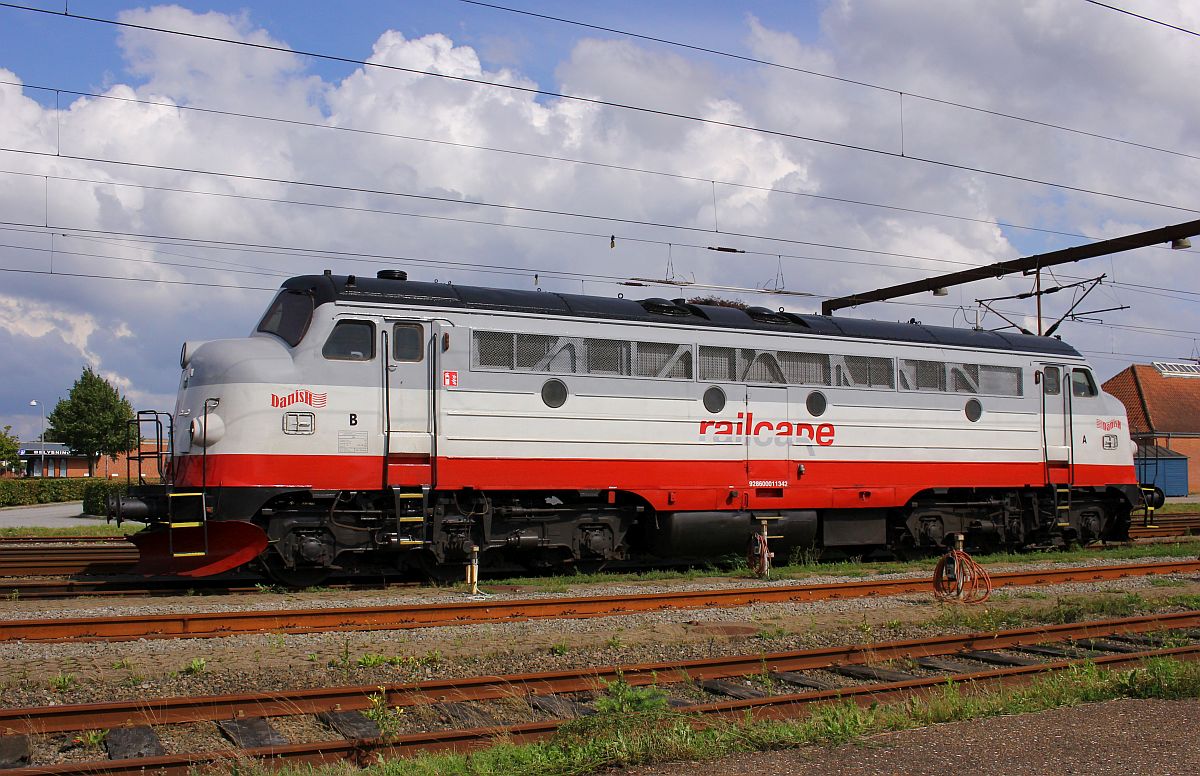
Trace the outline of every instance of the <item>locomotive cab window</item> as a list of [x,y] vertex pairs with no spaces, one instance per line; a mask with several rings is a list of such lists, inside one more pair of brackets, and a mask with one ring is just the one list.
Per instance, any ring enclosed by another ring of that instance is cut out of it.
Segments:
[[260,322],[256,331],[278,336],[294,348],[302,340],[310,324],[314,308],[312,296],[308,292],[292,291],[282,291],[274,300]]
[[1043,390],[1045,395],[1059,395],[1061,391],[1061,375],[1059,367],[1053,366],[1046,366],[1043,371]]
[[374,359],[374,343],[375,327],[371,321],[349,320],[338,321],[322,349],[322,354],[325,358],[334,360],[367,361]]
[[1098,395],[1098,390],[1090,371],[1076,368],[1071,371],[1071,387],[1073,397],[1084,398],[1090,398]]
[[423,327],[419,324],[395,324],[393,331],[393,360],[400,362],[419,362],[423,360],[424,350],[424,344]]

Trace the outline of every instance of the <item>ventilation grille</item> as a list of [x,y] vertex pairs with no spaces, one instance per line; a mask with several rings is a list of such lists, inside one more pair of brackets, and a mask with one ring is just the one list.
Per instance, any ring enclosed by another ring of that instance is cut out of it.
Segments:
[[645,342],[487,331],[475,330],[473,334],[472,369],[545,373],[651,377],[663,379],[691,380],[694,376],[692,346],[688,344]]
[[1013,367],[905,359],[899,361],[899,386],[900,390],[961,393],[1021,397],[1023,393],[1023,371],[1018,367]]
[[699,350],[700,378],[707,381],[718,381],[816,386],[830,386],[835,384],[843,386],[895,388],[893,359],[858,356],[845,356],[756,349],[701,346]]

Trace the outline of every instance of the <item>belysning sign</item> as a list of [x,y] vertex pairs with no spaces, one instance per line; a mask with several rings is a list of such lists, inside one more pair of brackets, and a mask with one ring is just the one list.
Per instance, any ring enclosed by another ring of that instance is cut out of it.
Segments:
[[57,456],[70,455],[70,453],[61,449],[50,449],[24,448],[18,451],[18,456]]

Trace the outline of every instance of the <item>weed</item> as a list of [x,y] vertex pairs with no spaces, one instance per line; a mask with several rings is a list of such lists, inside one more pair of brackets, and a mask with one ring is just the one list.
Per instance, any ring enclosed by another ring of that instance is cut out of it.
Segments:
[[50,679],[49,684],[50,688],[57,692],[67,692],[76,686],[77,680],[74,674],[61,672]]
[[371,668],[383,666],[389,664],[389,658],[377,653],[368,653],[357,658],[356,665],[361,668]]
[[308,653],[306,659],[310,662],[317,662],[319,659],[319,655],[316,653]]
[[339,669],[346,673],[350,673],[355,666],[355,662],[351,657],[349,640],[347,637],[343,642],[341,651],[339,655],[328,662],[329,668]]
[[561,656],[568,654],[569,648],[567,644],[559,642],[551,645],[548,650],[552,655]]
[[115,670],[132,670],[133,665],[130,659],[126,658],[122,658],[113,662],[112,667]]
[[899,630],[903,628],[903,623],[898,619],[892,619],[884,622],[884,627],[890,630]]
[[1188,609],[1200,609],[1200,595],[1190,594],[1176,595],[1169,597],[1166,601],[1169,606],[1178,607]]
[[1126,617],[1146,608],[1148,603],[1144,597],[1134,593],[1128,593],[1123,595],[1085,598],[1079,597],[1062,597],[1050,614],[1051,622],[1068,623],[1105,617]]
[[14,602],[20,600],[20,592],[18,589],[14,589],[6,595],[7,599]]
[[760,629],[752,638],[765,641],[781,639],[787,636],[787,632],[782,626],[770,626],[772,627]]
[[72,743],[78,746],[84,746],[96,748],[102,745],[108,734],[108,730],[89,730],[81,732],[72,739]]
[[400,707],[392,707],[388,705],[386,689],[380,685],[377,692],[368,695],[369,708],[363,711],[364,716],[374,721],[384,735],[389,737],[395,735],[399,728],[401,716],[406,712]]
[[631,714],[638,714],[661,711],[667,709],[667,695],[655,685],[636,687],[629,684],[620,675],[615,682],[605,682],[605,692],[597,698],[594,705],[598,714],[620,715]]
[[265,594],[281,594],[289,591],[288,590],[278,585],[266,583],[255,583],[255,588],[258,593]]
[[612,649],[622,649],[625,645],[619,635],[614,634],[605,641],[605,647]]
[[277,650],[283,650],[285,646],[285,634],[266,634],[266,641],[271,648]]
[[810,567],[818,564],[822,554],[822,549],[814,544],[812,545],[793,547],[789,554],[787,564],[789,566]]
[[198,675],[204,673],[207,667],[206,659],[202,657],[198,657],[191,660],[181,669],[180,673],[184,675]]
[[1151,586],[1156,587],[1182,587],[1188,585],[1187,581],[1171,577],[1152,577],[1149,581]]

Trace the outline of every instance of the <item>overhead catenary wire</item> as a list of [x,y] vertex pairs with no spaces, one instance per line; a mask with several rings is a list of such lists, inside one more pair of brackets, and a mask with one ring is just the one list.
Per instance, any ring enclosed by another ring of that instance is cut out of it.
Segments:
[[699,116],[663,109],[484,79],[452,74],[262,43],[73,13],[67,8],[61,11],[1,1],[0,7],[126,28],[275,52],[422,76],[617,109],[794,140],[978,174],[1128,202],[1188,212],[1200,212],[1184,206],[1045,180],[879,148],[821,138],[780,130]]
[[[947,260],[862,247],[848,246],[800,239],[727,230],[718,232],[712,228],[550,208],[544,208],[381,189],[202,169],[68,154],[63,154],[6,147],[0,147],[0,151],[37,157],[70,160],[199,175],[204,175],[264,183],[270,183],[348,193],[355,193],[394,197],[452,205],[495,209],[539,215],[563,217],[681,231],[769,241],[904,258],[922,259],[947,263]],[[213,192],[214,197],[228,195]],[[51,177],[43,174],[34,177]],[[775,250],[768,255],[778,255]]]
[[[536,12],[479,0],[458,0],[463,3],[471,5],[646,41],[815,77],[869,89],[887,92],[900,97],[914,98],[974,112],[1143,149],[1193,159],[1200,159],[1199,155],[1099,133],[939,97],[919,93],[911,90],[833,74],[756,57],[627,30],[584,22],[580,20]],[[1129,14],[1191,34],[1198,33],[1133,13]],[[1111,9],[1131,13],[1093,0],[1086,0]]]
[[[180,32],[171,30],[162,30],[168,32],[173,32],[173,34],[180,34]],[[1160,203],[1146,203],[1149,204],[1157,204],[1161,206],[1173,206],[1171,205],[1167,205]],[[744,127],[750,129],[748,130],[753,130],[757,131],[757,128],[753,127]],[[285,50],[289,53],[299,53],[297,52],[293,52],[289,49],[280,49]],[[227,41],[234,43],[240,43],[238,44],[245,43],[238,41]],[[755,237],[757,235],[742,235],[745,236]],[[763,237],[763,239],[772,239],[772,237]],[[3,5],[14,6],[14,4],[5,4]],[[36,10],[36,8],[31,8],[31,10]],[[104,20],[104,22],[108,22],[108,20]],[[71,16],[75,16],[72,13]],[[839,245],[834,247],[840,247]],[[1047,184],[1050,185],[1055,185],[1053,184]],[[912,258],[917,258],[916,256]]]
[[1195,31],[1178,25],[1173,24],[1123,8],[1116,6],[1097,0],[1084,0],[1084,2],[1148,22],[1157,25],[1184,33],[1196,37],[1200,37],[1200,32]]
[[635,166],[506,148],[346,126],[193,105],[183,105],[133,97],[76,90],[0,79],[0,85],[72,95],[100,100],[107,100],[185,112],[191,112],[289,125],[335,132],[346,132],[381,138],[411,141],[570,164],[749,190],[934,217],[1053,235],[1088,239],[1089,235],[987,218],[968,216],[865,200],[727,180]]

